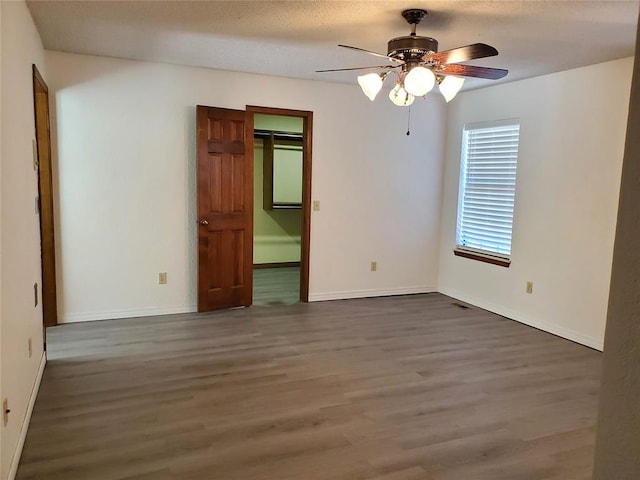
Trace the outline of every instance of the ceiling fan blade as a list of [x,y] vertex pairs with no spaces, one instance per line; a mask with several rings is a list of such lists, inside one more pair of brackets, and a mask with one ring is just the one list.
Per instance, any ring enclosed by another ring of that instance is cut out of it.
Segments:
[[454,75],[472,77],[495,80],[502,78],[508,74],[508,70],[484,67],[454,64],[445,64],[447,65],[442,65],[437,69],[437,73],[447,75]]
[[442,64],[466,62],[470,60],[498,55],[498,50],[489,45],[482,43],[478,43],[426,55],[423,60],[434,59]]
[[339,47],[346,48],[358,51],[379,57],[380,57],[402,64],[406,63],[402,60],[398,59],[382,54],[374,52],[364,49],[357,47],[345,45],[340,44]]
[[316,73],[330,72],[345,71],[362,70],[375,69],[388,69],[399,68],[401,65],[377,65],[379,66],[359,67],[345,68],[333,69],[317,70]]

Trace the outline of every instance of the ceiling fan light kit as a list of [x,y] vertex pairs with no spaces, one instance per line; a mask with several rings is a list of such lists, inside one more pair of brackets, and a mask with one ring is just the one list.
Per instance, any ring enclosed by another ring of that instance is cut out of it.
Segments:
[[395,105],[400,106],[407,106],[411,105],[414,101],[415,97],[407,92],[400,83],[397,83],[394,88],[390,91],[389,98]]
[[414,66],[407,74],[404,80],[404,87],[406,91],[415,96],[423,96],[433,89],[435,82],[435,76],[430,69],[420,66]]
[[371,74],[362,75],[357,77],[358,82],[361,88],[367,97],[372,101],[373,101],[381,89],[383,85],[384,78],[387,75],[375,73],[369,73]]
[[464,77],[472,77],[496,80],[504,77],[509,71],[501,69],[474,66],[459,64],[470,60],[498,55],[498,51],[494,47],[482,43],[478,43],[438,53],[438,41],[434,38],[416,35],[416,27],[427,14],[425,9],[406,9],[401,14],[411,26],[411,35],[393,38],[388,42],[386,55],[355,47],[344,45],[339,46],[386,59],[393,64],[383,65],[325,70],[318,70],[317,72],[384,69],[384,72],[364,74],[357,77],[358,83],[367,97],[373,101],[381,89],[388,74],[393,71],[396,75],[396,84],[388,96],[394,104],[400,106],[410,106],[416,97],[423,97],[434,88],[436,82],[446,102],[451,101],[464,85]]
[[464,83],[464,78],[450,75],[445,77],[439,77],[439,89],[444,98],[447,103],[451,101],[461,89]]

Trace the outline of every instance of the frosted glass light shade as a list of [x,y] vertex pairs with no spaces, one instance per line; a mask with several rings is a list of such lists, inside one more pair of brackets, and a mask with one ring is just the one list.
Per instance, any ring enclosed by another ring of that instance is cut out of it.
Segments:
[[362,75],[357,77],[358,82],[364,93],[372,102],[382,87],[383,81],[380,75],[376,73],[369,73],[371,74]]
[[423,96],[431,90],[433,89],[435,82],[435,76],[431,70],[427,68],[418,66],[411,69],[404,79],[404,87],[407,92],[415,96]]
[[390,100],[397,106],[409,106],[414,102],[415,98],[414,96],[405,91],[401,84],[398,83],[391,91],[389,95]]
[[446,76],[441,82],[439,87],[441,93],[445,99],[447,103],[453,99],[462,87],[464,82],[464,78],[455,76]]

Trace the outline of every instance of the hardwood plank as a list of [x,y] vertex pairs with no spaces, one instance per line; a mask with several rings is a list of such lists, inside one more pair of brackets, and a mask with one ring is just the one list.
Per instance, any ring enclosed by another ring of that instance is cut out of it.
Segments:
[[253,306],[276,305],[290,305],[299,301],[300,291],[300,267],[256,268],[254,264],[253,279]]
[[58,326],[48,332],[49,357],[17,476],[18,480],[47,480],[220,479],[291,480],[298,479],[449,480],[590,479],[602,354],[474,307],[463,309],[445,295],[424,295],[257,307],[201,314],[189,314],[104,321]]

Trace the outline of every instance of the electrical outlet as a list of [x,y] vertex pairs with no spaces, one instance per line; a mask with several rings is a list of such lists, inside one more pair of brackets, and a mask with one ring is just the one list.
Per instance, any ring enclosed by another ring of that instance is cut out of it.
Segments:
[[2,403],[2,408],[3,426],[7,426],[9,420],[9,416],[10,410],[8,407],[8,400],[9,399],[5,398]]
[[34,287],[33,285],[34,291],[34,307],[37,307],[38,305],[38,283],[34,283]]
[[160,272],[159,275],[158,280],[159,284],[167,284],[167,273],[165,272]]
[[320,211],[320,201],[318,200],[314,200],[313,203],[313,211]]
[[526,293],[528,294],[532,294],[533,292],[533,282],[529,281],[527,281],[526,286]]
[[32,356],[32,339],[31,336],[28,340],[28,355],[30,359]]
[[370,265],[370,271],[374,272],[377,271],[377,263],[376,261],[372,261]]

